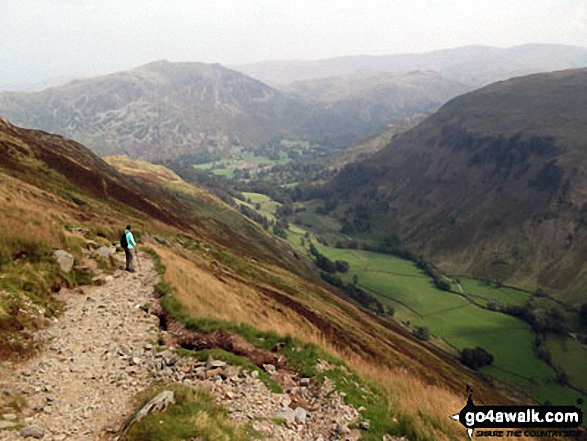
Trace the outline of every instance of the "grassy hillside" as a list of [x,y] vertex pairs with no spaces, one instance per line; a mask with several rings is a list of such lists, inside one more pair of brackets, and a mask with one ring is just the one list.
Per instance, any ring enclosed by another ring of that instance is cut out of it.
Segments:
[[[303,365],[301,358],[313,359],[321,351],[340,357],[365,380],[372,380],[381,394],[380,408],[394,433],[407,435],[412,439],[464,438],[463,428],[446,417],[462,407],[465,384],[473,384],[480,402],[507,402],[512,398],[482,381],[452,358],[414,339],[400,326],[360,310],[321,283],[305,258],[295,258],[291,249],[221,202],[200,190],[192,190],[166,169],[121,158],[112,158],[110,163],[138,177],[125,175],[98,158],[80,145],[46,133],[25,130],[0,122],[0,219],[4,232],[1,244],[2,260],[0,284],[0,345],[5,356],[24,356],[30,330],[48,323],[28,321],[29,313],[40,308],[42,317],[59,314],[59,305],[55,304],[51,293],[64,284],[89,283],[88,279],[64,279],[49,255],[54,248],[66,249],[82,260],[81,248],[90,240],[107,244],[118,239],[121,227],[130,221],[134,226],[142,248],[146,242],[160,257],[159,265],[165,267],[164,283],[157,288],[164,296],[164,310],[204,333],[219,329],[243,334],[259,345],[267,345],[276,338],[299,342],[302,352],[293,350],[285,354],[294,367]],[[74,231],[75,227],[85,229],[84,237]]]
[[417,127],[397,137],[388,147],[364,162],[349,166],[335,179],[330,189],[332,196],[342,204],[337,213],[347,232],[371,235],[430,258],[448,273],[479,276],[531,290],[542,288],[578,306],[586,300],[584,262],[587,254],[585,220],[586,200],[587,120],[583,107],[587,99],[587,70],[571,70],[520,78],[495,84],[452,100]]

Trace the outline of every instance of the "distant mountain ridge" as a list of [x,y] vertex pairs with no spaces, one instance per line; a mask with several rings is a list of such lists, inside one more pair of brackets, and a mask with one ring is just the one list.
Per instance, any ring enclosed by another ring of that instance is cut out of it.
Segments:
[[313,61],[300,60],[280,61],[267,61],[231,66],[235,69],[260,80],[277,87],[293,82],[327,77],[380,72],[408,72],[416,70],[435,70],[445,78],[467,84],[474,88],[508,78],[542,72],[587,66],[587,48],[573,46],[540,44],[529,44],[505,49],[485,46],[470,46],[422,53],[383,55],[367,55],[345,56]]
[[80,81],[34,93],[0,93],[0,115],[16,124],[62,135],[86,145],[99,155],[127,154],[131,157],[154,161],[168,159],[187,158],[204,153],[225,154],[244,147],[257,146],[276,138],[308,141],[330,147],[346,146],[385,127],[390,120],[407,118],[415,113],[427,112],[461,91],[459,85],[425,74],[410,76],[419,79],[412,84],[405,80],[384,94],[389,102],[383,107],[377,105],[377,101],[362,100],[356,95],[345,101],[333,104],[312,98],[279,91],[259,81],[217,64],[191,63],[175,63],[159,61],[128,71]]
[[297,131],[295,116],[310,115],[319,110],[316,106],[293,100],[258,81],[219,66],[200,63],[172,63],[160,61],[129,71],[76,82],[36,93],[5,93],[0,95],[0,114],[16,123],[67,136],[87,145],[100,155],[127,153],[131,156],[153,160],[176,156],[209,148],[226,149],[240,142],[261,142],[267,139],[268,133]]
[[[284,91],[310,99],[314,99],[335,107],[341,111],[356,114],[366,120],[376,119],[382,126],[391,119],[398,120],[420,113],[428,113],[432,107],[438,107],[449,99],[466,92],[470,91],[470,87],[460,82],[446,79],[436,72],[432,71],[414,71],[403,74],[380,72],[324,78],[294,82],[284,87]],[[413,109],[413,114],[408,116],[405,112],[407,108]]]
[[538,74],[497,83],[453,99],[421,124],[393,140],[387,147],[364,162],[348,166],[335,178],[330,188],[333,198],[352,208],[345,218],[348,230],[369,228],[406,248],[430,258],[451,274],[470,274],[516,285],[533,290],[539,287],[558,293],[573,301],[585,300],[587,243],[587,115],[583,109],[587,100],[587,68],[543,74]]

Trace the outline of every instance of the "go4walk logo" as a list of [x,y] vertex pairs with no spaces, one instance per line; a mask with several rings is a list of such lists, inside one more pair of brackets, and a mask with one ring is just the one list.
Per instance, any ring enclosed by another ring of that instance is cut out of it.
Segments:
[[582,410],[575,406],[478,406],[473,403],[472,389],[467,386],[468,398],[467,403],[459,413],[449,416],[459,422],[466,428],[471,439],[474,433],[476,437],[502,437],[506,436],[513,437],[580,437],[583,432],[577,428],[583,423],[583,415]]

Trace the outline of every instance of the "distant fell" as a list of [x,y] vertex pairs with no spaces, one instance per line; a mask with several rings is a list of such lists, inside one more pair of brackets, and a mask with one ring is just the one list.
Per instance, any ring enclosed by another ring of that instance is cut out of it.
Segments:
[[[449,80],[434,71],[414,71],[407,73],[396,73],[380,72],[298,81],[292,83],[284,87],[284,91],[306,98],[311,98],[329,104],[342,112],[362,114],[364,119],[377,119],[383,124],[392,120],[398,120],[421,113],[427,113],[452,98],[470,90],[469,86],[454,80]],[[412,114],[406,113],[407,108]]]
[[318,110],[315,106],[291,99],[258,81],[220,66],[201,63],[174,63],[159,61],[128,71],[85,80],[75,81],[67,85],[35,93],[0,93],[0,114],[14,123],[55,133],[72,138],[88,146],[99,155],[126,154],[134,157],[155,160],[184,155],[209,149],[226,150],[241,143],[253,143],[266,141],[276,133],[292,133],[298,131],[300,120]]
[[345,56],[313,61],[300,60],[284,61],[267,61],[235,66],[235,69],[274,86],[280,86],[293,82],[335,76],[352,75],[373,72],[408,72],[416,70],[435,70],[446,78],[467,84],[474,88],[499,80],[541,72],[580,67],[587,67],[587,48],[572,46],[544,44],[529,44],[505,49],[485,46],[471,46],[420,53],[383,55],[367,55]]
[[377,154],[361,163],[347,166],[332,182],[330,192],[350,210],[341,215],[349,233],[371,233],[392,243],[427,257],[452,274],[469,274],[532,289],[542,288],[576,301],[584,300],[587,281],[585,274],[587,226],[587,115],[583,109],[587,100],[587,69],[577,69],[544,74],[538,74],[496,83],[454,99],[415,128],[399,136]]
[[384,128],[390,120],[407,118],[415,113],[427,112],[460,92],[459,85],[433,76],[396,79],[394,85],[388,80],[386,90],[380,82],[363,97],[359,91],[334,104],[317,99],[310,94],[282,92],[245,75],[217,64],[191,63],[175,63],[159,61],[129,71],[71,82],[67,85],[32,93],[0,93],[0,115],[16,124],[59,134],[85,144],[100,156],[121,154],[152,161],[179,159],[195,162],[199,159],[224,157],[236,151],[250,150],[275,139],[300,140],[332,148],[343,147]]

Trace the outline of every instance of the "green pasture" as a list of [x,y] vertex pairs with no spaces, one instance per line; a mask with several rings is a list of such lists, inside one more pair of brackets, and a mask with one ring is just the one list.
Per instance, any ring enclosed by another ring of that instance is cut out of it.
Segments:
[[474,279],[467,277],[460,277],[459,280],[464,293],[480,304],[486,306],[493,302],[499,305],[510,305],[523,306],[527,304],[531,297],[531,293],[508,287],[501,287],[494,283],[489,281]]
[[243,192],[243,196],[249,200],[250,200],[252,205],[259,204],[261,208],[257,211],[264,216],[271,220],[275,220],[275,214],[277,207],[281,206],[281,204],[273,200],[269,197],[265,195],[257,193],[253,193]]
[[304,203],[306,210],[297,214],[296,215],[296,223],[300,223],[302,226],[306,226],[312,229],[313,231],[329,240],[334,240],[334,238],[339,238],[342,236],[338,233],[343,225],[333,217],[328,215],[322,215],[315,212],[317,207],[323,205],[322,201],[315,200]]
[[[531,299],[531,293],[466,277],[460,277],[461,295],[437,289],[429,276],[410,261],[389,255],[361,250],[339,249],[317,243],[316,238],[312,235],[312,242],[320,252],[332,260],[344,260],[350,264],[350,272],[338,276],[350,283],[356,274],[359,286],[378,296],[383,303],[394,305],[396,318],[413,326],[425,326],[442,342],[459,351],[467,347],[483,347],[495,357],[492,365],[481,369],[483,373],[500,380],[518,385],[542,401],[564,404],[574,403],[579,394],[555,382],[554,370],[538,357],[532,349],[535,334],[527,323],[512,316],[482,308],[474,304],[487,305],[493,302],[503,305],[510,304],[523,306]],[[581,368],[587,364],[587,351],[578,343],[566,338],[563,342],[549,341],[549,350],[568,375],[570,383],[582,388],[586,381]],[[337,221],[310,211],[299,213],[300,220],[319,232],[333,231],[333,225]],[[306,230],[298,225],[290,225],[288,232],[288,242],[298,251],[307,252],[309,240],[305,238]],[[273,214],[278,205],[265,195],[246,193],[251,202],[261,204],[261,214]],[[575,355],[583,350],[580,358]],[[305,246],[300,245],[303,237]]]
[[[457,350],[479,346],[484,348],[494,356],[494,364],[481,370],[485,373],[503,381],[512,382],[533,391],[535,395],[551,402],[568,403],[568,390],[554,383],[554,374],[551,368],[534,354],[532,347],[534,334],[529,325],[521,320],[495,311],[486,310],[475,305],[464,296],[437,289],[429,277],[412,262],[393,256],[360,250],[336,249],[316,244],[320,252],[333,260],[346,260],[350,266],[350,272],[342,276],[349,282],[356,273],[360,286],[378,295],[381,300],[388,299],[397,302],[395,317],[402,321],[409,321],[411,326],[425,326],[433,334],[442,339]],[[503,288],[468,279],[465,283],[467,294],[518,304],[527,301],[529,294],[509,288]],[[566,397],[566,401],[559,398]]]
[[[302,253],[306,252],[308,245],[307,246],[308,241],[305,237],[306,231],[295,225],[291,224],[287,232],[288,237],[287,240],[290,245],[297,251]],[[302,238],[305,244],[306,245],[302,246]]]
[[[251,154],[240,155],[234,158],[193,165],[193,167],[202,170],[207,170],[219,176],[223,176],[228,178],[232,178],[236,169],[247,169],[253,173],[262,169],[276,165],[283,165],[291,161],[286,154],[282,152],[279,159],[271,159],[266,156],[259,156]],[[223,166],[222,168],[218,168],[218,166]]]
[[567,375],[570,383],[583,391],[587,391],[587,346],[586,346],[567,336],[557,335],[549,335],[545,343],[547,348],[551,354],[553,362],[556,366],[562,368]]

